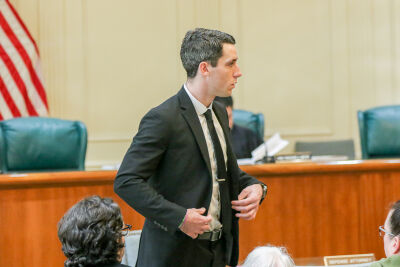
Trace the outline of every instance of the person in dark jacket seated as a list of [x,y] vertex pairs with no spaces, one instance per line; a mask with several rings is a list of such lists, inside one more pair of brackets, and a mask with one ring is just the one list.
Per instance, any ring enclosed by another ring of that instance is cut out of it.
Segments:
[[229,126],[231,130],[232,140],[233,149],[237,159],[248,158],[252,158],[251,152],[261,144],[263,143],[263,140],[255,133],[251,130],[247,128],[239,126],[234,124],[232,115],[233,111],[233,101],[232,97],[216,97],[214,101],[216,101],[225,105],[228,115],[229,122]]
[[371,267],[396,267],[400,266],[400,200],[393,204],[388,214],[383,226],[379,226],[379,231],[380,235],[383,239],[385,252],[387,258],[381,260],[372,264]]
[[64,267],[87,267],[91,266],[102,267],[120,267],[128,265],[120,264],[124,251],[124,238],[131,226],[124,227],[119,205],[109,198],[102,198],[98,196],[91,196],[80,201],[69,209],[58,223],[58,236],[62,244],[62,250],[67,259],[64,263]]

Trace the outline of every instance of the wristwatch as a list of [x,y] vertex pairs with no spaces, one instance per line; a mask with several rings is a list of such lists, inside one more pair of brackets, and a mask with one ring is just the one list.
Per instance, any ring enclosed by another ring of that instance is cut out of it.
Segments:
[[262,183],[260,185],[262,186],[262,190],[263,190],[262,196],[259,204],[261,204],[265,197],[266,197],[267,193],[268,190],[267,185],[266,185]]

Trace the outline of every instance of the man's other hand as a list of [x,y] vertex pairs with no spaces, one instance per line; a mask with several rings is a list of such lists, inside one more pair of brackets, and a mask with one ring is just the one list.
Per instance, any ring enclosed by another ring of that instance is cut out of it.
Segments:
[[258,210],[260,201],[263,193],[262,186],[259,184],[255,184],[247,187],[243,189],[239,195],[237,200],[231,202],[233,209],[240,213],[236,213],[236,217],[238,217],[247,220],[251,220],[255,218]]
[[206,210],[203,206],[203,208],[197,209],[191,208],[193,209],[187,209],[187,210],[184,221],[181,227],[180,226],[180,230],[189,236],[194,239],[197,238],[198,235],[210,230],[210,228],[209,224],[211,221],[211,215],[205,216],[201,214],[204,214]]

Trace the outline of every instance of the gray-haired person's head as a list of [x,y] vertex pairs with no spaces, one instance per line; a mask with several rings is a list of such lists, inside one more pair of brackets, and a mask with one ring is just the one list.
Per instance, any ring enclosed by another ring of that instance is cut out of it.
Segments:
[[58,224],[58,236],[62,244],[62,250],[67,258],[63,266],[70,267],[95,266],[99,264],[118,263],[124,245],[121,230],[123,226],[122,216],[118,204],[109,198],[102,198],[98,196],[91,196],[80,201],[68,210],[61,219]]
[[269,246],[261,246],[254,249],[247,257],[242,267],[293,267],[295,266],[293,261],[289,255],[284,247],[276,247],[268,245]]
[[209,62],[214,68],[217,64],[218,60],[222,55],[223,44],[227,43],[230,44],[235,44],[235,39],[230,34],[215,30],[201,28],[197,28],[187,32],[184,38],[181,46],[180,55],[183,66],[186,71],[188,78],[193,78],[196,76],[198,67],[201,62]]

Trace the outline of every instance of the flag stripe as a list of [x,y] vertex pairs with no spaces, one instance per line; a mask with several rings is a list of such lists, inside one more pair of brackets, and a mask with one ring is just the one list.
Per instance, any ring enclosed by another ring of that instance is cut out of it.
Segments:
[[7,0],[5,1],[11,11],[16,19],[17,19],[20,25],[23,29],[25,32],[25,33],[31,41],[35,48],[37,54],[39,55],[39,51],[36,43],[32,37],[30,33],[21,19],[14,8],[9,2],[9,0]]
[[5,19],[2,13],[0,11],[0,23],[4,31],[16,49],[20,55],[26,66],[28,70],[33,83],[43,103],[46,107],[47,110],[48,106],[45,92],[43,87],[34,69],[30,58],[26,52],[26,51],[10,27],[8,23]]
[[4,49],[2,45],[0,45],[0,58],[1,58],[8,69],[16,84],[23,97],[27,107],[28,112],[30,116],[36,116],[38,115],[34,108],[33,107],[31,101],[28,96],[27,92],[26,87],[14,64]]
[[[20,77],[24,84],[26,89],[26,93],[28,97],[31,102],[31,104],[36,111],[38,115],[47,115],[47,110],[44,105],[33,84],[31,79],[27,68],[20,55],[17,51],[14,46],[8,38],[2,27],[0,27],[0,45],[2,45],[8,56],[14,65],[16,70],[17,70]],[[9,91],[15,92],[20,90],[16,87],[12,87],[10,83],[5,80]],[[25,100],[23,100],[22,105],[26,107]],[[21,113],[25,116],[30,115],[28,114],[24,115],[23,111]],[[34,49],[32,49],[32,52],[35,53]],[[17,99],[13,99],[18,103]],[[19,104],[18,107],[22,107]]]
[[21,25],[22,20],[17,16],[16,18],[16,13],[11,10],[12,5],[7,1],[2,0],[0,3],[0,8],[3,15],[5,19],[8,23],[15,34],[20,41],[27,53],[30,58],[32,63],[34,63],[34,68],[38,75],[39,79],[43,86],[43,82],[42,75],[40,65],[39,55],[37,51],[37,47],[29,32],[25,32],[24,28],[26,29],[25,24]]
[[14,101],[6,88],[2,78],[0,76],[0,92],[2,95],[7,105],[11,112],[14,117],[20,117],[21,115],[18,108],[17,107],[14,102]]
[[8,105],[5,101],[1,93],[0,95],[0,114],[2,117],[2,119],[8,119],[13,118],[13,116],[8,107]]
[[48,105],[41,71],[38,46],[36,44],[26,26],[9,0],[0,0],[0,120],[23,116],[48,116]]
[[[27,110],[25,102],[22,95],[15,82],[8,69],[5,65],[3,60],[0,60],[0,76],[3,80],[4,85],[4,89],[8,91],[14,102],[19,110],[21,114],[21,116],[29,116],[29,114]],[[0,29],[0,35],[2,31]]]
[[36,48],[37,48],[36,44],[27,33],[22,26],[26,26],[20,24],[21,19],[19,17],[15,17],[15,15],[10,8],[11,4],[7,1],[3,0],[0,3],[0,12],[2,12],[5,19],[8,23],[14,33],[20,41],[34,65],[33,66],[43,86],[43,80],[40,65],[39,55]]

